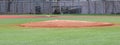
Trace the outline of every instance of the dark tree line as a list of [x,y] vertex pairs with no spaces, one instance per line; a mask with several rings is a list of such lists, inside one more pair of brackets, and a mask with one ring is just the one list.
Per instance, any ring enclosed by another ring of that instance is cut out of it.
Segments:
[[[120,6],[120,2],[119,4],[115,3],[120,1],[116,1],[112,0],[114,1],[106,0],[101,0],[97,1],[85,0],[87,1],[88,13],[89,15],[91,13],[91,9],[92,5],[94,5],[94,13],[96,14],[98,8],[96,7],[99,6],[100,3],[98,4],[97,2],[101,2],[102,6],[104,10],[103,12],[105,13],[109,13],[107,12],[111,10],[111,14],[119,13],[116,11],[119,10]],[[91,4],[92,2],[93,4]],[[95,3],[93,3],[93,2],[94,2]]]
[[90,14],[91,10],[90,12],[90,8],[91,4],[90,6],[90,0],[85,0],[87,1],[88,9],[88,14]]
[[[107,13],[108,13],[109,9],[111,10],[111,13],[117,13],[116,10],[117,12],[120,8],[120,1],[116,1],[112,0],[114,1],[104,0],[98,0],[102,2],[100,3],[104,5],[102,5],[104,9],[104,11],[102,12]],[[6,7],[7,5],[7,12],[10,12],[11,8],[11,6],[14,0],[6,0],[6,5],[7,3]],[[87,4],[86,2],[88,10],[88,14],[92,13],[91,12],[91,8],[92,4],[91,6],[92,1],[90,0],[86,0]],[[57,1],[56,4],[56,10],[60,11],[59,12],[59,13],[63,13],[61,11],[61,6],[59,5],[59,1],[61,0],[55,0]],[[94,1],[93,5],[94,3],[94,13],[98,12],[97,11],[97,6],[100,6],[98,5],[97,4],[98,1]],[[116,2],[119,2],[117,5]],[[73,3],[74,3],[74,2],[73,1]]]
[[7,0],[7,12],[10,12],[12,2],[14,1],[12,0]]

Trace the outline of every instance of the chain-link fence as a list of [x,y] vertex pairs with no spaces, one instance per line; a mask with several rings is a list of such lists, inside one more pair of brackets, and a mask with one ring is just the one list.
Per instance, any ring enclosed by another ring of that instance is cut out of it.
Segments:
[[118,0],[56,0],[58,1],[52,0],[0,0],[0,14],[8,14],[6,13],[13,14],[119,14],[120,12],[120,1]]

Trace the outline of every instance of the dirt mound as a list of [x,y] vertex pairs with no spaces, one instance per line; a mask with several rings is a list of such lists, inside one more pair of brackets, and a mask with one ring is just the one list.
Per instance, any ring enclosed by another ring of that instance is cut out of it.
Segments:
[[111,23],[97,22],[93,22],[85,21],[81,21],[67,20],[49,20],[51,21],[47,21],[37,22],[33,22],[29,23],[21,24],[18,26],[27,27],[42,27],[47,28],[45,27],[50,28],[54,28],[58,27],[59,28],[63,28],[68,27],[66,28],[72,27],[76,28],[81,27],[90,27],[103,26],[110,26],[115,25]]

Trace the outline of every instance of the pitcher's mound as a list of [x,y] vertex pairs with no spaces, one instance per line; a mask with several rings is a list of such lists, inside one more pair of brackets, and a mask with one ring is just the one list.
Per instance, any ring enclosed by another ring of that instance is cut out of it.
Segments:
[[84,27],[90,27],[103,26],[110,26],[115,25],[111,23],[97,22],[92,22],[86,21],[82,21],[68,20],[49,20],[51,21],[47,21],[37,22],[33,22],[24,24],[20,24],[20,26],[25,27],[38,27],[51,28],[67,28],[71,27],[75,28]]

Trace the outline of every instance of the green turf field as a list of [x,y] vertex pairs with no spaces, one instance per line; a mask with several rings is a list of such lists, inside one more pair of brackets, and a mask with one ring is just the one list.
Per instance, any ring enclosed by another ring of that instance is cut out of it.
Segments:
[[96,17],[89,18],[89,15],[88,17],[74,18],[24,18],[20,19],[22,18],[15,19],[17,18],[13,19],[0,19],[0,45],[120,45],[120,26],[116,26],[102,27],[95,27],[79,28],[25,28],[17,26],[16,25],[29,22],[35,22],[39,21],[52,20],[56,19],[63,20],[75,20],[90,21],[106,22],[116,23],[114,24],[120,24],[120,17],[117,16],[111,17],[112,16],[108,17],[110,16],[96,18]]

